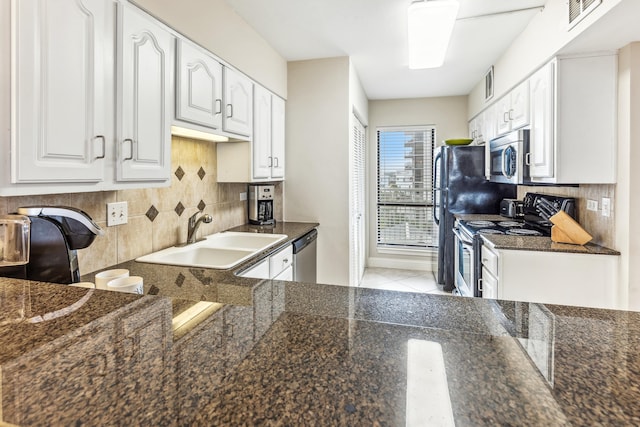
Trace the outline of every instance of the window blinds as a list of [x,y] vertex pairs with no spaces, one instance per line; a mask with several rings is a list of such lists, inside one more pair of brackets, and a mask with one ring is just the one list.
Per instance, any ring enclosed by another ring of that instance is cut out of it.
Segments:
[[425,248],[435,246],[433,239],[433,224],[432,217],[433,207],[432,174],[435,127],[412,127],[410,128],[396,128],[378,129],[377,134],[378,151],[377,210],[377,243],[379,247],[412,248]]

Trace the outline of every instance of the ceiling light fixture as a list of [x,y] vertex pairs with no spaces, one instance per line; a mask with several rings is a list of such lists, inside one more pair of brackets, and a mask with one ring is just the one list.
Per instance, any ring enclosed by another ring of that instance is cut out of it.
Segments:
[[419,0],[411,3],[408,9],[408,36],[409,58],[409,69],[437,68],[443,65],[450,39],[458,12],[459,5],[457,0]]

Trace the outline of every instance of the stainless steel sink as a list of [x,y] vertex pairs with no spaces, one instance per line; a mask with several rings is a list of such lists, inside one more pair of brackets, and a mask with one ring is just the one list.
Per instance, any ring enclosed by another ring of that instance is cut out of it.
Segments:
[[227,269],[235,267],[253,256],[286,239],[287,235],[277,234],[267,234],[236,232],[224,232],[207,236],[204,240],[183,247],[175,246],[137,258],[137,262],[198,267],[218,269]]

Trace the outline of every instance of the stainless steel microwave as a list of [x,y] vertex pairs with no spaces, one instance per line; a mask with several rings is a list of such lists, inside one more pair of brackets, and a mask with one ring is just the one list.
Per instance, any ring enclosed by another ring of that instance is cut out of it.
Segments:
[[523,184],[529,182],[529,168],[525,161],[529,147],[529,129],[520,129],[493,139],[489,143],[489,154],[488,158],[489,166],[489,180],[493,182],[516,184]]

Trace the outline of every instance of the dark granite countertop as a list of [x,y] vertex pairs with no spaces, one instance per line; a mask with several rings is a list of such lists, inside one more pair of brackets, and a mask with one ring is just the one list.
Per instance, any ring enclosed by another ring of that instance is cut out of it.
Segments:
[[[640,425],[640,313],[500,301],[264,280],[227,289],[224,305],[215,298],[193,300],[147,295],[138,295],[0,278],[0,361],[2,368],[2,421],[19,425],[178,425],[182,426],[241,425],[313,425],[360,426],[443,425],[472,426],[521,425]],[[197,269],[184,274],[200,275]]]
[[[612,249],[590,243],[583,245],[577,245],[553,242],[550,237],[530,236],[496,235],[482,234],[483,238],[497,249],[512,250],[542,251],[608,255],[620,256],[620,252]],[[508,221],[509,219],[499,215],[481,214],[457,214],[456,218],[462,220],[467,220]]]
[[511,250],[519,250],[557,252],[604,255],[610,255],[619,256],[620,252],[601,246],[590,243],[583,245],[579,245],[553,242],[550,237],[536,236],[528,236],[496,235],[482,234],[483,239],[488,242],[496,249]]
[[[235,303],[239,302],[239,293],[245,292],[244,304],[251,304],[250,288],[261,280],[241,277],[236,274],[248,268],[270,254],[279,250],[318,226],[318,223],[280,222],[273,226],[260,226],[246,225],[233,228],[226,231],[236,231],[281,234],[285,234],[289,237],[279,244],[270,248],[254,257],[231,269],[224,270],[165,265],[138,262],[131,260],[109,267],[109,269],[128,269],[131,276],[142,276],[144,281],[144,294],[169,296],[193,300],[207,300],[211,301],[228,302],[227,294],[233,294]],[[82,281],[95,282],[95,275],[101,271],[97,271],[82,276]]]

